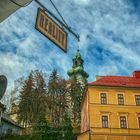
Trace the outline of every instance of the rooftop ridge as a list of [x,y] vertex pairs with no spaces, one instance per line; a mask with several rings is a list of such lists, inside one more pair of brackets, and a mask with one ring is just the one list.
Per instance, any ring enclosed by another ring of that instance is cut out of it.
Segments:
[[125,87],[123,86],[128,87],[139,87],[140,89],[140,78],[138,77],[136,77],[132,76],[134,77],[126,76],[111,76],[107,75],[105,76],[100,76],[102,77],[96,80],[96,81],[88,83],[88,85],[92,85],[97,86],[95,85],[100,86],[120,86],[118,87],[122,86]]

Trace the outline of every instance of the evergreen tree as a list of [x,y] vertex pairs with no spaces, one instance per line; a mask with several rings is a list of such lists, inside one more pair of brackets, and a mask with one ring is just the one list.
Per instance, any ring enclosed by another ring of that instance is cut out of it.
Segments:
[[71,119],[66,115],[65,114],[64,121],[62,127],[62,140],[74,140],[74,137],[72,124]]
[[34,123],[36,123],[39,116],[39,113],[45,112],[46,110],[46,86],[45,81],[43,75],[41,71],[35,70],[37,71],[32,71],[29,76],[23,83],[22,88],[20,92],[19,112],[18,117],[19,122],[23,123],[25,127],[28,125],[34,125]]
[[22,86],[22,88],[20,92],[21,93],[20,98],[19,108],[18,121],[21,122],[22,122],[22,123],[26,128],[27,124],[30,124],[30,108],[29,104],[31,103],[31,95],[33,91],[33,85],[34,87],[33,81],[33,77],[31,72],[27,80],[25,80]]
[[70,85],[69,88],[69,92],[71,101],[69,102],[71,102],[71,106],[72,110],[71,115],[73,125],[76,129],[80,129],[77,131],[80,131],[81,117],[81,103],[83,95],[85,88],[85,86],[84,86],[79,83],[76,82],[78,81],[72,80],[71,80],[69,84]]
[[50,101],[49,102],[49,106],[48,104],[50,111],[50,118],[52,123],[57,126],[58,125],[63,121],[64,116],[66,112],[67,106],[67,102],[66,97],[67,89],[66,87],[67,85],[65,80],[59,77],[56,70],[53,70],[52,74],[50,76],[48,84],[48,97]]
[[33,130],[33,134],[32,139],[35,140],[50,140],[50,131],[49,133],[50,127],[47,120],[46,121],[45,114],[43,113],[41,113],[36,124],[36,125]]
[[[21,122],[26,126],[30,125],[34,128],[33,131],[33,136],[34,140],[73,140],[74,137],[72,124],[76,128],[80,126],[80,119],[81,119],[80,115],[81,111],[80,107],[83,91],[83,87],[75,81],[70,81],[70,82],[63,79],[59,76],[58,75],[56,70],[53,70],[49,78],[48,85],[47,87],[45,82],[43,73],[41,71],[37,70],[31,72],[27,79],[22,82],[20,90],[19,115],[18,113],[18,117],[20,123]],[[72,108],[72,109],[71,116],[68,108]]]

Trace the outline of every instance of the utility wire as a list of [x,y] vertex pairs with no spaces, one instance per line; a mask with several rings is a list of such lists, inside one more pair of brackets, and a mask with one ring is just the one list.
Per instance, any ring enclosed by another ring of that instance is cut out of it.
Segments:
[[70,28],[66,22],[61,14],[58,9],[55,5],[52,0],[50,0],[51,4],[52,4],[59,15],[67,27]]
[[13,0],[10,0],[11,2],[20,7],[25,7],[29,5],[33,0],[25,5],[22,5],[18,3]]
[[[61,14],[56,6],[53,2],[52,0],[50,0],[50,1],[59,15],[67,27],[67,28],[71,29],[71,26],[70,28]],[[80,36],[78,34],[78,42],[80,42]],[[78,48],[79,50],[79,45]]]

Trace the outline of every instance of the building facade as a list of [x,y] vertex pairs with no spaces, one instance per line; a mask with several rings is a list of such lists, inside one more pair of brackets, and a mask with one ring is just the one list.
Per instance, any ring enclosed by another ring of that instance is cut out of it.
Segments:
[[4,138],[2,137],[9,133],[15,135],[22,135],[22,132],[24,128],[23,127],[19,125],[14,121],[4,112],[6,108],[4,106],[0,101],[0,139]]
[[82,110],[81,114],[82,118],[81,125],[81,134],[76,138],[79,140],[140,140],[140,71],[135,71],[132,77],[116,76],[105,76],[97,77],[96,81],[88,84],[88,88],[83,99],[82,106]]

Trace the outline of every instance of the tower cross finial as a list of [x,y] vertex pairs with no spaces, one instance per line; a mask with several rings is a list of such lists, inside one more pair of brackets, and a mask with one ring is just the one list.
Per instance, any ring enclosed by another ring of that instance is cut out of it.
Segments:
[[81,50],[80,49],[80,39],[78,42],[78,47],[77,51]]

